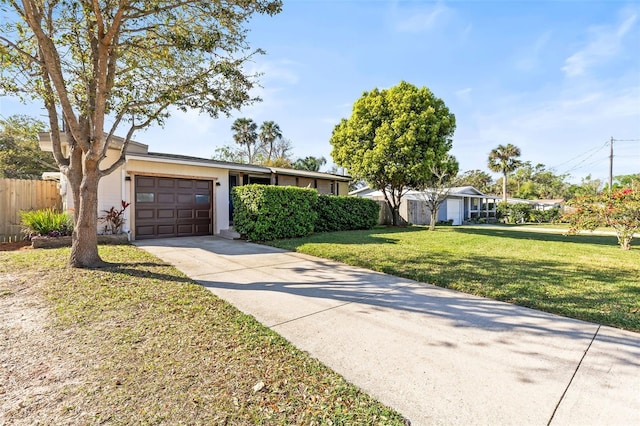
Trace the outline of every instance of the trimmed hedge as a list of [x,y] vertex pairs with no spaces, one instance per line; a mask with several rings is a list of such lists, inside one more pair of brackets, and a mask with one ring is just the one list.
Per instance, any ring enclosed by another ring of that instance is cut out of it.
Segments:
[[318,197],[317,190],[305,188],[252,184],[244,186],[237,186],[233,188],[232,197],[234,209],[234,229],[251,240],[261,241],[308,236],[313,232],[317,217],[315,209]]
[[379,212],[380,206],[376,201],[369,199],[355,197],[339,196],[319,195],[316,207],[318,215],[314,231],[317,232],[327,232],[366,229],[372,229],[378,222]]

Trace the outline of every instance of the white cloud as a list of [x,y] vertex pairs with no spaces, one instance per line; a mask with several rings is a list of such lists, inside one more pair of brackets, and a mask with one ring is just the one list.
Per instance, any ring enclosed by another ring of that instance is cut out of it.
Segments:
[[248,70],[248,74],[261,74],[259,79],[264,86],[267,83],[277,85],[296,85],[300,80],[300,74],[299,69],[302,65],[297,62],[285,59],[277,61],[267,61],[252,63]]
[[552,31],[547,31],[542,34],[529,46],[521,49],[516,60],[515,67],[521,71],[531,71],[538,67],[540,62],[540,56],[544,53],[547,46],[551,40]]
[[621,20],[617,25],[593,27],[589,29],[589,41],[583,48],[566,59],[565,64],[562,69],[568,77],[573,77],[583,75],[590,68],[604,62],[617,55],[621,49],[621,45],[626,34],[628,34],[637,22],[638,16],[637,12],[628,9],[622,12]]
[[455,93],[456,97],[465,103],[469,103],[471,102],[471,98],[472,88],[465,88],[463,89],[457,90]]
[[398,3],[394,3],[394,11],[397,17],[395,23],[395,29],[400,32],[419,33],[432,30],[439,24],[446,20],[452,15],[453,11],[442,2],[438,1],[433,6],[427,7],[417,7],[401,9]]
[[[488,111],[460,121],[454,145],[454,153],[461,163],[463,169],[480,168],[486,161],[485,153],[477,148],[482,146],[487,153],[498,144],[513,143],[522,149],[522,160],[545,164],[548,168],[561,164],[556,173],[570,172],[574,177],[589,174],[602,179],[608,175],[608,152],[598,152],[584,163],[566,161],[574,158],[598,145],[604,144],[611,136],[619,138],[638,138],[640,115],[637,102],[640,97],[640,87],[623,77],[619,81],[606,84],[589,83],[585,85],[540,93],[526,93],[516,98],[503,96],[485,107]],[[635,173],[640,165],[637,157],[618,155],[615,161],[616,174]],[[542,99],[530,103],[531,98]]]

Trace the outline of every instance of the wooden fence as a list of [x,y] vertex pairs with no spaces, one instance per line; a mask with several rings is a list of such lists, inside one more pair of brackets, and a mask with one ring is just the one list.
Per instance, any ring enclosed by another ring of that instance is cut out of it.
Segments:
[[11,179],[0,179],[0,242],[18,240],[22,238],[20,222],[20,211],[37,210],[39,209],[50,208],[61,210],[62,206],[62,200],[59,191],[57,182],[53,181],[27,180]]

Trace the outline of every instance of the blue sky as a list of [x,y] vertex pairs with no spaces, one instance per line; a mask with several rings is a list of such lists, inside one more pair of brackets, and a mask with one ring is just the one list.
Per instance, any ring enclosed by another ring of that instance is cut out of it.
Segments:
[[[640,173],[640,141],[640,129],[640,1],[488,1],[284,0],[284,12],[274,17],[258,17],[251,20],[249,38],[253,46],[265,49],[267,54],[256,59],[250,70],[264,72],[258,91],[264,102],[243,109],[232,117],[215,119],[195,113],[175,113],[165,126],[137,133],[133,138],[150,146],[150,150],[210,158],[216,147],[233,143],[230,128],[235,117],[252,117],[258,124],[269,119],[277,122],[294,147],[294,157],[324,156],[331,165],[329,137],[338,121],[349,116],[354,101],[373,87],[388,88],[403,80],[430,88],[456,114],[457,124],[452,153],[459,159],[461,170],[485,169],[488,152],[499,144],[513,143],[522,149],[522,160],[543,164],[559,173],[570,173],[575,181],[588,174],[607,180],[610,136],[622,140],[614,144],[614,174]],[[1,99],[0,112],[4,117],[25,110],[12,100]]]

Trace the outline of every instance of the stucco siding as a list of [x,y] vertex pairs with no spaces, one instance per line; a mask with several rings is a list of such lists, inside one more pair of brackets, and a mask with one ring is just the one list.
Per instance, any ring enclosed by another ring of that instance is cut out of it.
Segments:
[[346,196],[349,192],[349,186],[348,182],[338,182],[338,190],[336,195]]
[[303,177],[299,177],[297,186],[302,187],[316,188],[315,187],[315,183],[314,179]]
[[332,193],[331,190],[331,184],[332,182],[328,180],[316,179],[317,185],[317,190],[319,194],[324,194],[328,195]]
[[278,177],[278,186],[296,186],[296,177],[294,176],[280,175]]

